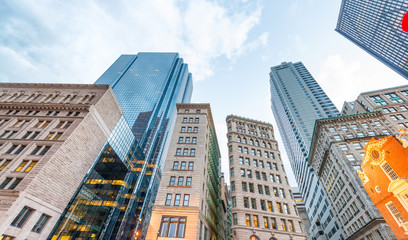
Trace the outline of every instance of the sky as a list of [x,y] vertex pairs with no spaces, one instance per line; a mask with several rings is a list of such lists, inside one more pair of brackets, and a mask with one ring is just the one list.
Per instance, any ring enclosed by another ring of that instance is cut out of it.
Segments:
[[341,0],[223,0],[141,0],[137,1],[125,0],[112,1],[106,0],[73,1],[53,0],[34,1],[24,0],[4,0],[0,6],[0,82],[61,83],[94,83],[105,70],[122,54],[134,54],[151,51],[166,52],[178,52],[188,65],[194,81],[192,102],[211,104],[222,156],[222,169],[228,178],[228,160],[225,117],[232,114],[272,123],[292,187],[296,185],[270,106],[269,75],[270,67],[278,65],[282,62],[293,62],[302,61],[337,107],[341,109],[344,101],[353,101],[362,92],[407,84],[406,80],[353,44],[335,31]]

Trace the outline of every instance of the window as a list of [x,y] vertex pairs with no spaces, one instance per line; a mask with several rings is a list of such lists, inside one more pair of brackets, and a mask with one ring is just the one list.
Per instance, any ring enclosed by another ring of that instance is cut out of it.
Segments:
[[288,220],[289,228],[290,231],[295,232],[294,225],[292,220]]
[[264,200],[260,200],[261,204],[261,209],[264,211],[266,211],[266,205]]
[[234,168],[230,168],[230,175],[231,177],[234,176]]
[[383,170],[390,179],[391,181],[399,179],[398,175],[397,174],[387,162],[385,162],[385,163],[381,165],[382,170]]
[[199,123],[199,118],[195,118],[195,123]]
[[253,217],[254,227],[258,227],[258,216],[257,215],[253,215]]
[[375,96],[370,96],[370,98],[374,103],[375,101],[376,105],[381,106],[387,105],[387,104],[384,99],[383,99],[378,95],[373,95]]
[[245,208],[249,208],[249,199],[246,197],[244,197],[244,206]]
[[193,122],[193,118],[189,118],[189,123],[192,123]]
[[184,127],[182,127],[181,130],[181,132],[186,132],[186,128]]
[[179,206],[180,204],[181,195],[180,194],[176,194],[175,197],[174,206]]
[[197,143],[197,137],[193,137],[192,139],[192,143]]
[[185,118],[187,117],[183,118],[183,123],[186,123],[187,122],[187,118]]
[[277,171],[278,171],[278,168],[276,163],[273,163],[273,169]]
[[260,180],[260,172],[258,171],[255,172],[256,175],[256,179],[259,180]]
[[282,229],[285,231],[287,231],[287,229],[286,220],[282,219],[281,218],[282,225]]
[[184,238],[186,219],[185,217],[170,217],[164,216],[162,219],[160,231],[160,237],[167,237],[180,238]]
[[251,201],[252,209],[257,209],[256,203],[256,199],[255,198],[251,198]]
[[268,229],[270,228],[269,225],[269,221],[268,217],[263,217],[264,219],[264,227]]
[[187,162],[183,161],[181,163],[181,168],[179,169],[184,170],[186,169],[186,163]]
[[247,192],[247,183],[246,182],[242,182],[242,190],[245,192]]
[[246,161],[246,165],[250,166],[250,160],[251,159],[247,158],[244,160]]
[[0,164],[0,171],[4,170],[10,163],[12,160],[5,160],[1,166]]
[[272,168],[271,162],[267,162],[267,167],[270,171]]
[[3,240],[14,240],[15,238],[11,236],[5,235],[4,234],[0,236],[0,239]]
[[242,147],[240,146],[238,146],[238,152],[241,153],[242,153]]
[[262,179],[263,181],[267,181],[266,173],[262,172]]
[[241,138],[239,137],[237,137],[237,142],[241,143],[239,142],[241,142]]
[[196,110],[196,113],[200,113],[200,110]]
[[360,144],[361,143],[353,143],[354,148],[357,150],[363,149],[362,148]]
[[25,160],[15,169],[16,172],[20,172],[25,166],[26,165],[27,165],[29,161]]
[[198,127],[194,127],[194,132],[198,132]]
[[270,195],[270,191],[268,186],[264,186],[265,190],[265,194],[268,195]]
[[179,177],[178,180],[178,184],[176,185],[181,186],[182,186],[184,181],[184,177]]
[[341,149],[341,150],[346,151],[348,151],[348,149],[347,145],[343,144],[342,144],[340,145],[339,145]]
[[235,191],[235,181],[231,181],[231,191]]
[[387,208],[392,215],[395,220],[398,224],[400,227],[405,221],[402,215],[396,207],[393,202],[387,202],[389,203],[385,204]]
[[194,162],[189,162],[188,169],[189,170],[193,170],[194,166]]
[[186,186],[191,186],[192,178],[193,177],[187,177],[186,180]]
[[169,185],[172,186],[174,186],[176,178],[175,176],[171,176],[170,179]]
[[254,187],[253,183],[249,183],[249,189],[251,193],[254,193]]
[[18,227],[16,228],[21,228],[23,225],[25,221],[26,221],[33,211],[32,209],[25,207],[23,207],[23,208],[19,213],[16,218],[15,218],[11,224],[11,226]]
[[183,206],[189,206],[189,199],[190,195],[189,194],[185,194],[184,197]]
[[267,204],[268,202],[268,211],[273,212],[273,208],[272,201],[268,201]]
[[289,214],[290,214],[290,212],[289,208],[287,204],[283,204],[284,213]]
[[334,137],[335,141],[341,141],[341,140],[340,136],[336,135]]
[[178,143],[183,143],[183,139],[185,139],[183,137],[179,137],[179,139]]
[[275,179],[273,174],[270,174],[270,178],[271,182],[275,182]]
[[271,223],[272,229],[277,229],[277,225],[276,220],[275,218],[271,218]]
[[234,213],[233,216],[233,224],[236,225],[237,225],[237,213]]
[[400,103],[405,102],[400,98],[402,97],[400,97],[394,93],[389,93],[384,95],[386,96],[394,103]]
[[347,159],[350,161],[355,161],[356,160],[353,154],[346,154]]
[[277,209],[279,213],[283,213],[283,210],[281,206],[281,203],[277,202],[276,205],[277,203]]
[[253,162],[254,167],[258,167],[258,163],[256,159],[254,159]]
[[246,224],[246,226],[251,226],[251,219],[249,214],[245,214]]
[[195,149],[194,148],[190,150],[190,156],[195,156]]
[[231,198],[232,206],[232,207],[236,207],[236,197],[235,196]]
[[252,171],[251,170],[247,170],[247,176],[248,178],[252,178]]
[[179,167],[179,162],[177,161],[176,160],[173,164],[173,169],[178,169]]
[[190,137],[186,137],[185,139],[185,143],[190,143]]
[[5,189],[6,186],[11,182],[12,178],[6,178],[0,186],[0,189]]
[[263,186],[262,185],[258,185],[258,190],[259,194],[263,194]]
[[263,168],[264,168],[264,164],[263,161],[260,160],[259,163],[260,167]]
[[276,178],[278,183],[282,183],[281,179],[279,175],[276,175]]
[[286,197],[284,191],[284,189],[280,188],[279,191],[280,195],[284,198]]
[[245,147],[244,149],[244,153],[247,154],[248,154],[248,148]]
[[279,197],[278,189],[274,187],[273,189],[274,195],[275,197]]
[[173,194],[167,194],[166,199],[165,205],[170,206],[171,205],[172,195]]

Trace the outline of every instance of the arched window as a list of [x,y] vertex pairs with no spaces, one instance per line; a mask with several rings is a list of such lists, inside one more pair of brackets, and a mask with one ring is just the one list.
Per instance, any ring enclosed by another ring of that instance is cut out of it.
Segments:
[[254,142],[251,138],[250,141],[250,145],[254,145]]
[[252,235],[249,240],[260,240],[260,238],[254,235]]

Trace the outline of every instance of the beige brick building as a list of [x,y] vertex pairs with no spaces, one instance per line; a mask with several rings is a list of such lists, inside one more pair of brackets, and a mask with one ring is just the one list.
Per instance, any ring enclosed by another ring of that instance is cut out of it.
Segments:
[[0,239],[46,239],[55,224],[75,192],[108,138],[111,132],[122,115],[120,108],[110,87],[106,85],[48,84],[0,84]]
[[408,86],[403,86],[361,93],[355,102],[345,102],[340,117],[317,120],[313,137],[309,160],[319,177],[319,181],[323,186],[334,213],[337,217],[346,239],[368,240],[373,239],[396,239],[392,232],[366,192],[356,170],[361,170],[364,153],[364,147],[371,138],[380,138],[397,134],[399,127],[408,127]]
[[273,128],[271,124],[258,121],[233,115],[229,115],[226,120],[228,129],[228,139],[230,174],[232,211],[232,234],[234,240],[287,240],[291,239],[298,240],[308,239],[302,231],[302,224],[296,208],[296,204],[291,191],[280,155],[277,142],[274,138]]
[[164,168],[159,189],[153,209],[147,236],[147,240],[180,238],[185,239],[200,239],[204,240],[213,239],[225,239],[226,230],[223,224],[224,216],[228,210],[225,192],[222,189],[224,185],[220,171],[220,155],[211,110],[209,104],[178,104],[176,122]]

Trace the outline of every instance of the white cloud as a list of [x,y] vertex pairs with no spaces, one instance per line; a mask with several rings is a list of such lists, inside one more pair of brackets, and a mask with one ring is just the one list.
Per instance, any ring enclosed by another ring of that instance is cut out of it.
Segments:
[[[211,60],[221,56],[233,59],[242,54],[241,50],[250,42],[248,38],[249,31],[260,21],[261,7],[256,4],[246,3],[247,7],[243,11],[228,8],[217,3],[201,0],[183,2],[175,0],[123,1],[44,1],[40,4],[26,0],[20,1],[6,1],[0,11],[0,63],[2,70],[0,82],[10,81],[19,82],[82,82],[93,83],[122,53],[136,53],[140,51],[166,51],[179,52],[188,64],[195,80],[202,80],[213,74]],[[261,35],[263,42],[268,36]]]
[[360,93],[372,90],[376,90],[401,85],[406,85],[406,80],[377,60],[363,51],[355,53],[352,55],[343,55],[339,53],[328,57],[322,64],[320,68],[320,71],[316,78],[326,93],[340,110],[345,100],[346,101],[354,101]]

